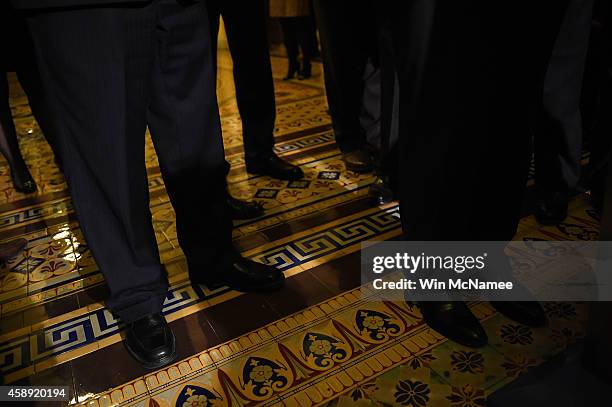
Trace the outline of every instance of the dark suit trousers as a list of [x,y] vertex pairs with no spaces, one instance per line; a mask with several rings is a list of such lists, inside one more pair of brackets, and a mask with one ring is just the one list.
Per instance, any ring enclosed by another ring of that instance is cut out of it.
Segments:
[[345,152],[363,148],[366,143],[366,134],[360,123],[360,117],[364,92],[364,74],[369,57],[377,58],[377,16],[372,2],[365,0],[354,1],[328,0],[315,0],[313,4],[320,36],[324,67],[326,92],[336,140],[340,149]]
[[[240,1],[236,0],[206,0],[209,13],[210,27],[213,44],[217,43],[220,20],[220,15],[223,19],[229,47],[233,62],[233,71],[237,103],[242,123],[243,137],[246,161],[269,156],[273,152],[274,142],[273,134],[276,112],[273,80],[267,35],[265,2],[261,0]],[[216,52],[215,46],[212,52]]]
[[406,238],[413,240],[510,240],[516,231],[530,158],[531,126],[542,80],[568,1],[550,0],[535,3],[525,0],[502,5],[482,0],[454,1],[415,0],[402,12],[395,10],[393,23],[400,87],[400,105],[399,176],[401,219]]
[[[605,191],[606,177],[611,172],[612,164],[612,117],[612,7],[608,1],[602,1],[595,2],[594,19],[597,23],[592,33],[588,59],[589,74],[585,83],[588,105],[584,112],[589,114],[591,123],[590,128],[591,155],[589,165],[589,174],[592,200],[597,207],[608,209],[605,205],[604,196],[607,192],[608,197],[612,197],[612,189]],[[612,226],[612,221],[609,216],[607,220],[607,225]]]
[[582,142],[582,123],[580,105],[583,77],[591,27],[593,4],[594,0],[570,0],[569,5],[555,44],[544,82],[542,107],[537,123],[534,139],[536,167],[536,182],[539,194],[544,198],[550,198],[559,193],[566,196],[575,190],[580,177]]
[[[167,291],[167,279],[160,261],[149,209],[148,185],[144,159],[144,134],[148,124],[154,142],[165,184],[175,210],[179,242],[187,257],[191,274],[220,271],[223,257],[231,250],[231,222],[226,212],[224,156],[216,98],[211,45],[205,6],[201,3],[182,5],[175,0],[156,0],[146,6],[85,8],[35,14],[30,20],[44,85],[54,108],[60,130],[60,144],[64,159],[65,172],[82,230],[110,289],[107,306],[126,322],[160,310]],[[207,199],[197,201],[194,189],[206,188]]]
[[317,43],[313,40],[313,36],[316,40],[316,29],[313,25],[313,21],[312,16],[308,15],[309,16],[289,17],[278,18],[281,27],[284,44],[287,52],[287,56],[290,64],[292,63],[299,64],[299,54],[301,49],[302,55],[302,64],[310,64],[312,59],[317,51]]

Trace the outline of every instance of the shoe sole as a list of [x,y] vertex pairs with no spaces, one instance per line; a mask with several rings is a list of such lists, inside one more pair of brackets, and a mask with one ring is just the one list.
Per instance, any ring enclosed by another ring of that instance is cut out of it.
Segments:
[[[160,368],[169,364],[176,360],[177,356],[176,348],[176,344],[174,342],[174,349],[172,354],[164,358],[157,362],[147,362],[143,360],[133,351],[124,339],[124,345],[130,355],[143,367],[148,370],[154,370]],[[175,342],[175,338],[173,341]]]

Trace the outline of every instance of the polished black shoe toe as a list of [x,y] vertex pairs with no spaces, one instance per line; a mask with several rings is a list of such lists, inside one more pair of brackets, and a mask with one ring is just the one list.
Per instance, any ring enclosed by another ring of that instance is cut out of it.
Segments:
[[296,74],[300,71],[300,67],[299,62],[295,61],[290,61],[288,68],[287,75],[282,79],[285,81],[290,80],[295,78]]
[[491,304],[495,309],[503,315],[517,322],[530,327],[541,327],[547,325],[547,319],[546,314],[540,303],[536,301],[525,301],[519,302],[515,301],[493,302],[492,300]]
[[373,184],[369,187],[369,196],[371,201],[373,205],[383,205],[393,201],[395,199],[395,195],[393,191],[389,185],[381,178],[377,177]]
[[176,350],[175,337],[167,323],[164,316],[160,313],[155,313],[139,319],[133,322],[126,324],[125,339],[124,343],[129,353],[146,369],[157,369],[172,362],[176,357]]
[[267,157],[249,160],[246,165],[247,172],[262,175],[266,175],[277,179],[293,181],[301,179],[304,177],[304,173],[300,167],[289,163],[279,157],[275,153]]
[[12,179],[13,185],[16,191],[27,194],[33,193],[37,191],[37,186],[29,171],[26,169],[18,173],[17,171],[13,171],[11,175]]
[[541,225],[548,226],[555,226],[560,224],[566,219],[568,211],[568,199],[559,198],[541,200],[537,202],[534,215],[535,214],[536,219]]
[[474,348],[484,347],[488,341],[487,335],[483,328],[475,316],[474,316],[465,303],[461,302],[425,302],[419,304],[425,321],[430,327],[442,335],[455,342],[462,345]]
[[246,292],[267,292],[279,289],[284,285],[285,278],[281,271],[271,266],[260,263],[238,256],[232,263],[217,276],[201,279],[191,276],[192,283],[200,283],[205,285],[212,290],[225,286],[237,291]]
[[245,201],[235,198],[228,194],[228,198],[227,200],[230,211],[231,218],[235,220],[244,220],[256,218],[261,216],[265,213],[262,205],[256,202],[249,202]]
[[305,62],[305,64],[304,62],[301,70],[300,70],[298,78],[302,80],[308,79],[312,77],[312,67],[310,62]]

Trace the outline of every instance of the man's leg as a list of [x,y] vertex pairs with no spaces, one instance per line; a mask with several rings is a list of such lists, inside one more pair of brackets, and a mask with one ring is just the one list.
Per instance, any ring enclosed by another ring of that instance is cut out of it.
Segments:
[[243,133],[246,161],[261,155],[270,154],[274,145],[273,133],[276,112],[274,90],[266,29],[265,2],[260,0],[254,0],[247,2],[236,0],[228,0],[223,3],[222,14],[233,62],[233,69],[237,101],[243,125]]
[[[595,7],[595,18],[600,28],[592,34],[598,33],[591,45],[591,61],[593,74],[590,79],[591,83],[592,99],[597,101],[591,107],[591,120],[594,124],[590,130],[591,154],[589,165],[589,173],[591,192],[591,202],[595,209],[602,212],[604,208],[609,209],[605,204],[605,195],[611,193],[612,189],[606,190],[606,179],[612,166],[612,140],[609,136],[612,132],[612,79],[612,5],[604,1],[598,1]],[[607,218],[608,224],[612,223],[609,215]],[[609,240],[602,237],[601,240]]]
[[[223,258],[227,258],[232,250],[231,233],[232,225],[226,202],[226,165],[215,93],[213,55],[205,12],[198,3],[184,7],[173,1],[161,6],[159,23],[156,32],[156,56],[153,69],[152,96],[148,114],[148,119],[151,135],[155,145],[166,187],[176,213],[177,231],[179,242],[189,262],[201,258],[203,264],[209,264],[211,272],[222,269]],[[195,200],[193,194],[193,185],[206,182],[207,199]]]
[[233,63],[233,68],[236,96],[242,124],[246,168],[248,172],[271,176],[278,179],[294,180],[302,178],[303,174],[301,169],[279,158],[274,151],[274,128],[276,113],[273,79],[267,35],[265,2],[261,0],[253,0],[246,2],[238,0],[227,0],[222,3],[221,10]]
[[[542,78],[560,22],[564,1],[551,1],[532,7],[516,4],[506,7],[506,16],[488,8],[485,1],[475,0],[449,5],[438,2],[414,1],[411,18],[397,17],[394,41],[398,49],[398,71],[400,83],[401,117],[400,141],[402,190],[402,222],[405,230],[414,240],[510,240],[515,232],[529,161],[530,125],[538,91],[536,79]],[[511,30],[513,17],[524,23],[525,30]],[[536,18],[548,14],[544,24],[538,23]],[[525,16],[521,17],[522,10],[532,10]],[[427,199],[414,199],[415,194]],[[504,77],[515,71],[511,78]]]
[[288,61],[288,68],[287,75],[282,79],[287,80],[292,79],[300,72],[299,55],[299,46],[297,30],[297,17],[283,17],[278,19],[281,27],[284,45],[286,49]]
[[[471,48],[479,36],[474,27],[474,11],[465,3],[424,0],[411,2],[408,14],[392,13],[391,19],[392,41],[396,51],[395,59],[400,89],[400,115],[398,148],[399,160],[398,188],[404,237],[408,240],[469,240],[468,222],[470,201],[468,193],[476,175],[473,147],[479,141],[461,134],[465,122],[473,118],[476,113],[459,102],[465,94],[453,80],[457,77],[475,87],[466,96],[464,103],[478,101],[483,89],[474,79],[485,79],[459,63],[475,56]],[[475,347],[483,346],[487,341],[486,333],[466,304],[449,298],[448,302],[423,302],[419,304],[425,321],[429,326],[448,338],[466,346]],[[474,60],[474,68],[479,67],[478,61]],[[465,155],[465,162],[460,158]]]
[[[184,6],[174,0],[165,0],[160,2],[156,34],[156,54],[151,82],[152,96],[148,112],[148,120],[151,133],[155,145],[167,190],[176,213],[178,239],[187,259],[192,283],[206,283],[210,288],[223,284],[235,289],[246,291],[260,291],[278,288],[283,282],[283,275],[274,268],[242,259],[233,249],[231,235],[232,224],[226,197],[226,170],[217,101],[211,38],[205,4],[201,2],[192,3]],[[194,200],[193,185],[206,183],[206,199]]]
[[364,88],[363,77],[368,58],[374,53],[376,40],[375,27],[376,20],[374,10],[369,1],[348,2],[340,1],[314,0],[314,7],[320,35],[325,77],[326,92],[336,140],[339,148],[344,154],[344,160],[349,170],[364,172],[372,170],[373,165],[371,157],[366,152],[366,134],[359,121]]
[[139,8],[101,8],[41,13],[32,17],[30,26],[34,36],[44,85],[61,132],[59,137],[65,163],[64,170],[83,233],[112,293],[106,305],[128,323],[146,314],[160,311],[167,286],[159,258],[150,216],[147,180],[144,161],[144,139],[149,72],[152,53],[152,29],[155,25],[153,7]]
[[299,76],[300,79],[309,79],[312,75],[312,66],[311,62],[315,54],[314,50],[317,45],[313,46],[312,41],[312,16],[308,15],[308,16],[295,17],[295,32],[297,36],[297,40],[302,53],[302,64]]
[[580,110],[582,83],[591,27],[593,0],[571,0],[553,50],[544,83],[542,110],[539,116],[535,136],[536,182],[539,198],[536,214],[537,220],[544,224],[558,224],[566,217],[569,197],[576,189],[580,176],[582,141],[582,122]]
[[167,289],[167,279],[160,262],[149,210],[148,186],[144,160],[144,138],[154,42],[155,12],[159,2],[155,1],[145,6],[63,9],[35,14],[30,20],[43,82],[59,131],[58,137],[64,163],[64,170],[83,233],[110,290],[110,297],[105,304],[126,323],[125,344],[131,355],[147,368],[157,368],[172,361],[176,356],[175,340],[161,312]]
[[[220,27],[221,9],[221,0],[206,0],[206,4],[208,19],[208,25],[210,34],[211,42],[212,61],[215,72],[215,78],[212,80],[216,82],[217,59],[217,51],[218,35]],[[258,202],[240,200],[232,196],[228,191],[226,195],[230,210],[231,218],[236,220],[245,219],[252,219],[263,215],[264,211],[262,206]],[[225,166],[227,175],[231,169],[230,164],[226,161]]]
[[[480,240],[503,241],[512,239],[518,223],[521,199],[525,185],[529,154],[529,119],[535,100],[537,79],[543,77],[543,67],[549,56],[563,9],[563,2],[551,1],[532,7],[526,2],[497,9],[486,1],[448,2],[426,0],[412,2],[409,18],[396,15],[394,38],[398,51],[401,108],[400,141],[400,200],[404,233],[409,240]],[[426,321],[434,328],[458,342],[473,346],[486,344],[486,334],[463,303],[423,303],[422,307]],[[537,305],[527,311],[542,315],[541,309]],[[521,32],[511,28],[521,21]],[[505,312],[516,310],[507,306]]]
[[380,25],[378,38],[380,67],[380,133],[379,152],[376,157],[376,171],[377,178],[370,188],[369,194],[374,205],[379,205],[387,203],[395,199],[397,194],[397,178],[398,174],[397,143],[399,134],[399,87],[397,76],[396,64],[394,60],[393,39],[392,31],[390,26],[388,13],[381,6],[380,13]]

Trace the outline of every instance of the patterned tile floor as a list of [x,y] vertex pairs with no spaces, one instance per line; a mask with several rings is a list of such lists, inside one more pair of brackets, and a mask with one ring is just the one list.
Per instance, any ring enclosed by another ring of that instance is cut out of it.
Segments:
[[[249,175],[244,170],[239,116],[236,109],[230,58],[226,52],[220,52],[218,91],[227,159],[233,165],[228,180],[233,195],[262,202],[267,211],[261,218],[235,223],[234,240],[244,255],[276,265],[289,277],[284,291],[268,295],[243,295],[223,288],[214,291],[189,285],[185,262],[177,242],[173,211],[164,189],[152,144],[147,141],[146,154],[154,224],[161,255],[172,284],[163,309],[177,337],[180,362],[156,372],[145,372],[127,356],[121,342],[122,325],[103,306],[107,288],[82,236],[62,176],[28,108],[26,99],[12,76],[11,100],[23,153],[39,186],[38,194],[27,196],[13,192],[6,163],[0,159],[0,241],[21,235],[29,240],[27,250],[0,268],[0,368],[7,382],[23,384],[70,384],[72,404],[169,406],[196,405],[352,405],[481,406],[485,397],[551,356],[582,335],[586,308],[581,304],[551,304],[546,307],[553,322],[549,327],[531,331],[496,314],[485,302],[471,305],[488,331],[492,344],[478,352],[450,343],[423,325],[417,310],[402,304],[381,302],[359,285],[359,249],[362,241],[392,239],[399,234],[396,204],[371,208],[366,195],[372,176],[347,172],[334,145],[319,64],[315,64],[313,79],[305,81],[280,81],[286,69],[286,59],[273,57],[277,104],[276,149],[279,154],[304,168],[306,179],[291,183]],[[559,228],[542,228],[529,215],[522,220],[518,237],[554,240],[596,240],[598,221],[582,197],[572,203],[571,217]]]

